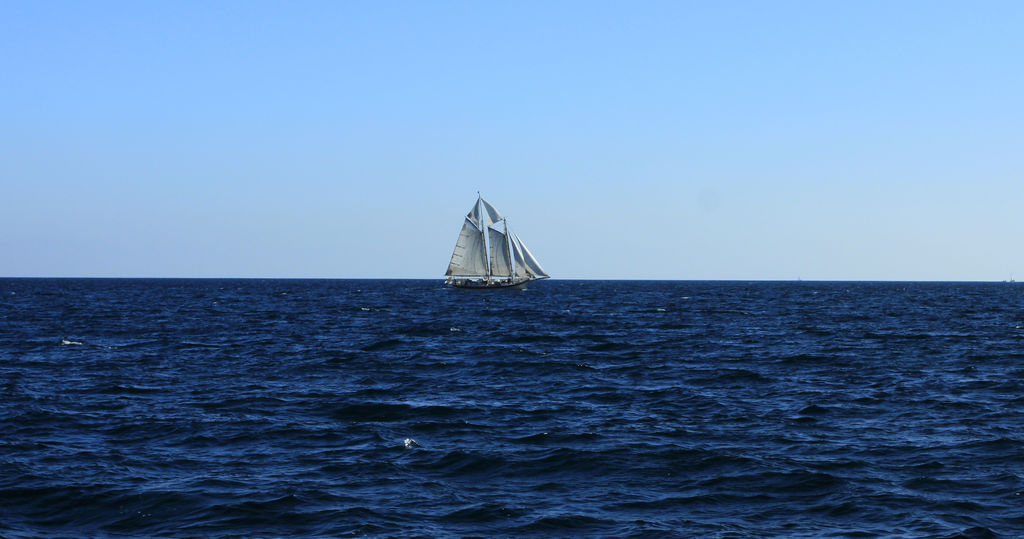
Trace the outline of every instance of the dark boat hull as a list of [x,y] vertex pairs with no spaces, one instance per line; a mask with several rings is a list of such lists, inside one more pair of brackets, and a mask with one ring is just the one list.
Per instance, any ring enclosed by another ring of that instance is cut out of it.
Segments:
[[447,282],[455,288],[466,289],[488,290],[497,289],[524,289],[528,283],[535,281],[540,279],[532,279],[512,281],[495,281],[475,280],[463,279],[461,280],[450,280]]

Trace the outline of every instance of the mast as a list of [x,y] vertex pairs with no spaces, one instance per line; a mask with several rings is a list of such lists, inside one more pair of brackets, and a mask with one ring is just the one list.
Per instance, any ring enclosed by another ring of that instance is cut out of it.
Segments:
[[503,219],[506,238],[506,245],[505,245],[509,262],[510,270],[510,275],[509,277],[510,281],[514,281],[516,277],[516,271],[517,269],[514,262],[514,258],[512,254],[511,245],[511,234],[507,218]]
[[485,279],[489,281],[493,271],[490,262],[490,257],[489,240],[487,230],[489,226],[484,218],[484,213],[482,205],[482,197],[478,190],[478,199],[476,208],[480,223],[480,231],[485,255],[486,265]]

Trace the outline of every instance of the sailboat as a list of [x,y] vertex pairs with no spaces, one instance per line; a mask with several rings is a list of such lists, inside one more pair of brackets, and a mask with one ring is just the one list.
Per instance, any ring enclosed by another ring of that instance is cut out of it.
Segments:
[[478,199],[466,216],[446,273],[446,282],[456,287],[485,289],[498,288],[523,288],[531,281],[549,278],[537,260],[518,236],[509,229],[508,220],[501,215],[495,207],[483,199],[478,192]]

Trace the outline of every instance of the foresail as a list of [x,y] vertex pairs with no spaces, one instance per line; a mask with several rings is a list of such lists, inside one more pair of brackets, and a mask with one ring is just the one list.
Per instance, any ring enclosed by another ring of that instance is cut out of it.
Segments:
[[487,274],[487,255],[481,230],[467,217],[456,244],[446,276],[483,276]]
[[491,254],[491,269],[492,275],[502,277],[509,277],[512,273],[512,269],[511,262],[508,255],[509,251],[509,246],[506,238],[506,234],[493,228],[488,228]]
[[531,277],[542,278],[548,276],[539,263],[522,241],[516,234],[512,233],[512,249],[516,260],[517,268],[517,272],[521,272]]

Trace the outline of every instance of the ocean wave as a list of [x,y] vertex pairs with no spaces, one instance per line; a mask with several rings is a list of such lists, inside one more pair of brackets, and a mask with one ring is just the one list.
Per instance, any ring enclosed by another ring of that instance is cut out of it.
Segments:
[[0,316],[6,323],[0,345],[0,537],[147,536],[886,536],[1019,536],[1024,530],[1019,504],[1024,494],[1024,440],[1017,434],[1024,407],[1019,349],[1020,297],[1015,288],[963,284],[543,282],[522,294],[460,294],[429,281],[7,280]]

